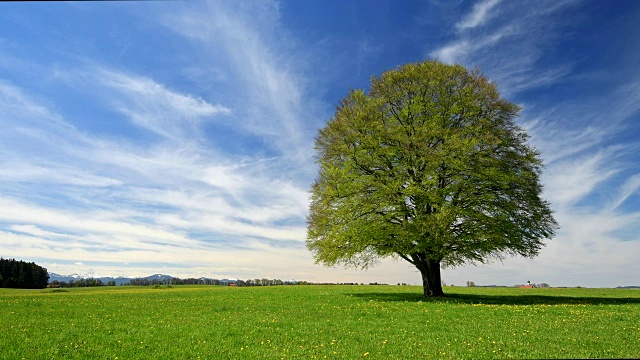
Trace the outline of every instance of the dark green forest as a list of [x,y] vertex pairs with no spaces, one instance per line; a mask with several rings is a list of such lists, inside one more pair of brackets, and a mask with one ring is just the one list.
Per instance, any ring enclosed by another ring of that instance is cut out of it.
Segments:
[[6,259],[0,258],[0,287],[6,288],[38,289],[47,287],[49,277],[47,269],[37,265],[33,262],[29,263],[22,261],[18,261],[14,259]]

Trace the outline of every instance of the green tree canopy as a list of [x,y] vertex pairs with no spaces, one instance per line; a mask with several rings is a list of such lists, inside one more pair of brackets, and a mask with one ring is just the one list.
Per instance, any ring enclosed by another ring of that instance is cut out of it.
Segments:
[[307,244],[317,262],[328,266],[341,265],[366,268],[380,258],[390,256],[402,258],[417,267],[422,276],[425,296],[442,296],[440,268],[468,263],[479,263],[509,255],[536,256],[543,245],[543,240],[552,238],[557,227],[548,202],[541,198],[542,187],[539,178],[543,165],[538,152],[526,143],[528,135],[514,123],[520,107],[500,97],[496,87],[477,71],[470,71],[459,65],[449,65],[434,61],[403,65],[372,79],[370,91],[353,90],[341,101],[334,116],[318,134],[315,145],[320,174],[313,186],[308,226]]
[[24,261],[18,261],[14,259],[6,259],[0,258],[0,288],[11,288],[34,289],[44,288],[47,286],[49,277],[47,269],[40,266],[32,262],[28,263]]

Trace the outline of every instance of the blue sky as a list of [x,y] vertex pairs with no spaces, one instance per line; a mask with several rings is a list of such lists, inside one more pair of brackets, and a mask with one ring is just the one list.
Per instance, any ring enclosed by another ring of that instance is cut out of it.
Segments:
[[0,256],[37,262],[54,273],[143,276],[158,272],[184,277],[305,279],[309,281],[419,283],[419,273],[406,262],[387,260],[366,271],[317,266],[305,246],[308,191],[317,171],[313,156],[313,139],[350,88],[367,88],[371,77],[404,63],[433,59],[479,69],[497,84],[503,96],[523,107],[518,123],[527,130],[546,163],[542,181],[561,228],[536,259],[511,258],[492,264],[445,269],[442,276],[447,284],[519,284],[529,280],[559,286],[614,286],[640,283],[640,83],[640,2],[634,1],[371,1],[223,1],[0,3]]

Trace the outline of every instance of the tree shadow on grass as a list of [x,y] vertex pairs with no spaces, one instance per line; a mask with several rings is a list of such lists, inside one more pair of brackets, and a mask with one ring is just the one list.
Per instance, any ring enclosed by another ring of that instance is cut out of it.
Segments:
[[507,305],[617,305],[640,304],[640,297],[581,297],[550,295],[495,295],[473,294],[448,294],[443,298],[426,298],[417,293],[390,293],[374,292],[372,293],[351,293],[347,295],[369,301],[398,302],[430,302],[437,303],[470,304]]

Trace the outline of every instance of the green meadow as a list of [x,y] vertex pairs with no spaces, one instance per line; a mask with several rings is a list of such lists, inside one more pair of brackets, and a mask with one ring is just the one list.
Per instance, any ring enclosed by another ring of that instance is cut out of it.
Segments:
[[422,288],[411,286],[290,286],[252,287],[176,286],[171,288],[135,287],[115,287],[32,290],[0,289],[0,359],[283,359],[296,358],[339,359],[520,358],[640,358],[640,291],[613,289],[535,289],[446,287],[448,297],[443,299],[425,299],[421,297]]

